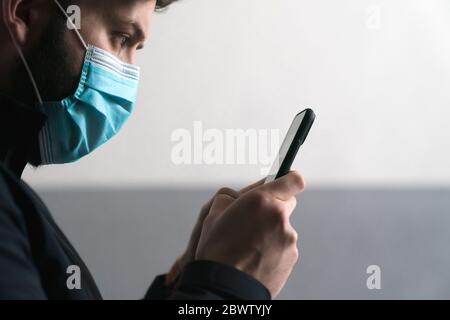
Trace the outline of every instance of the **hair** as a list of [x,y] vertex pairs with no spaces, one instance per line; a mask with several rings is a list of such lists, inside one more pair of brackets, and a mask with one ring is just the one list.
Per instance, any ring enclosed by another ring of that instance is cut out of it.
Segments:
[[157,0],[156,5],[156,9],[163,9],[170,5],[172,3],[178,0]]
[[[159,10],[165,9],[167,7],[174,2],[179,1],[177,0],[157,0],[156,3],[156,9]],[[60,0],[60,2],[63,6],[67,6],[71,4],[69,3],[73,3],[77,1],[75,0]]]

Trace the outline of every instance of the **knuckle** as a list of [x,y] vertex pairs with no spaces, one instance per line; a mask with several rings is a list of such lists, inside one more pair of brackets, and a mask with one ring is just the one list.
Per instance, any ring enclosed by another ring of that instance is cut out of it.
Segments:
[[286,237],[289,244],[296,244],[298,240],[298,235],[297,231],[290,227],[288,231],[286,233]]
[[304,190],[306,186],[306,183],[304,178],[300,173],[296,171],[292,171],[291,174],[293,180],[295,185],[298,186],[301,191],[305,191]]
[[251,201],[252,201],[252,206],[259,211],[264,213],[268,218],[269,224],[275,227],[283,226],[287,221],[286,206],[284,202],[278,201],[270,194],[266,192],[262,191],[257,191],[253,193]]
[[277,202],[272,202],[268,208],[271,216],[275,224],[275,225],[282,226],[286,225],[288,222],[285,206],[281,203]]
[[283,217],[285,216],[286,208],[285,204],[281,202],[277,201],[273,201],[270,205],[269,208],[272,213],[280,216]]
[[271,206],[273,202],[273,200],[269,194],[265,192],[261,191],[257,191],[252,193],[250,201],[251,201],[253,205],[259,209],[262,209],[267,208]]

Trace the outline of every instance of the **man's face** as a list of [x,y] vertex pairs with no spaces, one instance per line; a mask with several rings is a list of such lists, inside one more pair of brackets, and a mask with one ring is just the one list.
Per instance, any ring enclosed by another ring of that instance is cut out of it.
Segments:
[[[74,2],[81,8],[81,28],[80,33],[87,44],[91,44],[108,51],[126,63],[135,63],[137,50],[142,49],[148,36],[151,18],[155,8],[156,0],[79,0]],[[26,50],[25,54],[44,101],[60,100],[74,93],[78,84],[85,53],[85,49],[74,31],[67,28],[66,18],[54,3],[51,7],[52,14],[38,41],[30,49]],[[15,83],[29,82],[27,75],[22,71],[17,72]],[[25,94],[23,88],[18,87],[22,92],[17,94],[26,95],[34,94],[30,89]],[[30,97],[26,100],[36,100]]]
[[[152,15],[155,9],[156,0],[136,0],[132,1],[116,0],[101,0],[103,1],[82,0],[80,5],[82,16],[81,33],[86,43],[95,45],[114,54],[125,62],[134,63],[137,50],[142,49],[149,32],[149,27]],[[73,32],[69,32],[68,45],[80,48],[80,42]]]

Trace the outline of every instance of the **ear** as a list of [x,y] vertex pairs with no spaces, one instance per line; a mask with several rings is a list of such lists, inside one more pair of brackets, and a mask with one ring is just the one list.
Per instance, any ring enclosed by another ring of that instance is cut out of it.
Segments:
[[3,18],[5,26],[20,46],[24,46],[31,41],[32,32],[36,22],[42,14],[42,0],[2,0],[2,4]]

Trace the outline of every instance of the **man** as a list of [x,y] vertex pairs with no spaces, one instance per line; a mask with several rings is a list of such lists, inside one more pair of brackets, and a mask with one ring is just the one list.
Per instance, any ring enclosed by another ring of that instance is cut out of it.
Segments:
[[[20,178],[28,162],[34,166],[74,162],[97,148],[115,135],[133,110],[139,77],[139,68],[134,65],[136,51],[142,48],[149,33],[149,25],[155,8],[162,8],[176,0],[71,0],[2,0],[0,23],[0,125],[0,299],[101,299],[100,294],[86,266],[56,224],[42,201]],[[298,257],[297,234],[289,222],[289,217],[296,205],[295,195],[303,191],[304,186],[303,177],[292,171],[287,176],[265,185],[259,182],[239,191],[223,188],[203,207],[185,253],[178,259],[168,274],[157,277],[146,294],[145,299],[268,299],[276,297],[284,285]],[[67,15],[67,6],[76,4],[82,11],[81,29],[77,29]],[[67,271],[73,265],[80,269],[81,285],[74,288],[68,285]]]

